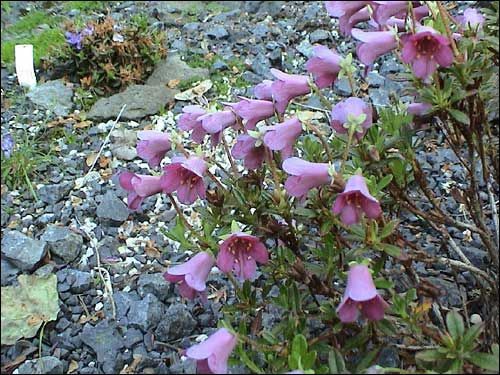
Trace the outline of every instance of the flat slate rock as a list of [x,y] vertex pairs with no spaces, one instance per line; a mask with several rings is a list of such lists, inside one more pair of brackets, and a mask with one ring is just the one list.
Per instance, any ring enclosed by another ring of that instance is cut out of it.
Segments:
[[168,55],[168,58],[157,63],[155,69],[146,82],[146,85],[155,86],[165,86],[172,80],[177,80],[181,81],[190,79],[195,77],[199,77],[205,79],[209,78],[209,71],[205,68],[191,68],[182,60],[178,54]]
[[73,95],[73,91],[70,87],[66,86],[62,80],[56,80],[52,81],[49,81],[33,88],[26,96],[36,105],[52,111],[58,116],[68,116],[73,107],[72,99]]
[[138,120],[150,115],[156,114],[170,101],[174,99],[174,97],[179,91],[164,86],[142,85],[131,85],[124,91],[107,98],[101,98],[93,105],[87,116],[90,120],[98,120],[113,119],[117,117],[123,105],[126,104],[125,110],[122,114],[121,119],[128,120]]
[[98,206],[96,212],[97,216],[100,218],[113,220],[117,222],[123,222],[127,219],[129,215],[129,211],[127,207],[124,202],[115,195],[112,191],[108,191],[103,197],[101,202]]
[[82,236],[72,231],[68,227],[64,227],[53,225],[49,225],[41,237],[41,240],[46,241],[50,252],[65,263],[73,262],[81,253],[83,245],[83,240]]
[[18,231],[8,231],[3,234],[1,245],[1,252],[12,264],[22,270],[30,270],[45,256],[47,249],[47,242],[36,240],[29,237]]

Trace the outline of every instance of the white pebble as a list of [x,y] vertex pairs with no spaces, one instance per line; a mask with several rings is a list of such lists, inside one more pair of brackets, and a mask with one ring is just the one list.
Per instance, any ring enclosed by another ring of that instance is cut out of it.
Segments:
[[470,317],[470,322],[473,324],[480,324],[482,321],[482,319],[480,315],[478,314],[472,314]]
[[102,302],[98,302],[95,307],[95,311],[99,311],[103,308],[103,304]]

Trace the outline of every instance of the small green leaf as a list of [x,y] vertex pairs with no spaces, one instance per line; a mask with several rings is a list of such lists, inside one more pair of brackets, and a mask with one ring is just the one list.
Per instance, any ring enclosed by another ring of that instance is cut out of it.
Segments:
[[448,111],[454,119],[464,124],[469,125],[470,123],[469,117],[464,113],[458,110],[454,109],[448,109]]
[[238,224],[235,220],[232,220],[231,225],[231,231],[232,233],[239,232],[240,230],[240,228]]
[[292,344],[292,352],[296,352],[297,353],[301,356],[305,355],[307,352],[307,341],[305,337],[303,335],[299,334],[294,337]]
[[381,179],[377,185],[377,190],[380,191],[384,188],[392,181],[393,177],[393,175],[392,174],[388,174]]
[[426,362],[436,361],[444,358],[444,355],[439,352],[439,351],[435,349],[430,349],[432,350],[425,350],[417,353],[415,357],[418,361],[419,360]]
[[315,351],[313,351],[301,356],[302,365],[303,369],[309,369],[313,366],[317,356],[317,352]]
[[483,324],[474,324],[468,329],[463,337],[463,345],[466,350],[471,350],[473,349],[475,345],[475,341],[479,336],[484,328]]
[[328,361],[329,369],[331,374],[344,374],[346,371],[345,363],[342,356],[340,352],[339,352],[335,349],[334,349],[329,352],[328,357]]
[[391,244],[383,243],[379,245],[381,249],[389,255],[393,257],[399,257],[401,254],[401,249],[397,246]]
[[380,239],[384,239],[385,238],[392,234],[394,230],[399,223],[399,221],[397,220],[392,220],[384,226],[379,235]]
[[497,373],[499,372],[499,359],[498,355],[491,354],[487,353],[480,353],[476,352],[470,354],[469,361],[475,365],[483,369]]
[[449,311],[446,317],[446,324],[449,332],[454,341],[457,341],[463,336],[465,328],[462,316],[457,312],[455,311]]
[[260,374],[263,372],[262,371],[248,356],[243,348],[239,351],[239,353],[240,357],[244,364],[251,370],[256,373]]
[[394,283],[391,281],[381,277],[382,278],[378,278],[374,281],[376,288],[383,289],[389,289],[394,287]]
[[356,369],[354,373],[360,373],[370,365],[377,355],[380,348],[376,348],[364,354],[361,358],[362,358],[358,365],[357,364]]

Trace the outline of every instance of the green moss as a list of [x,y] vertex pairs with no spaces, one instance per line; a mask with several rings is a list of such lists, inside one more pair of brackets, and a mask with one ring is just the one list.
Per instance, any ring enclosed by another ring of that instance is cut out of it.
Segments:
[[61,17],[51,16],[46,13],[42,11],[31,12],[23,17],[16,23],[7,27],[5,31],[10,34],[16,34],[31,33],[37,27],[43,24],[46,24],[50,26],[54,26],[61,21]]
[[89,12],[103,9],[106,5],[106,1],[66,1],[68,2],[64,2],[64,10],[68,11],[69,10],[76,9],[81,11],[82,12]]
[[1,46],[1,58],[4,63],[9,64],[14,63],[14,49],[16,44],[32,44],[34,47],[34,60],[35,66],[39,66],[40,60],[41,58],[49,56],[51,52],[59,49],[64,46],[66,42],[62,30],[56,29],[48,29],[37,35],[17,38],[3,42]]
[[207,11],[212,14],[225,12],[229,10],[230,9],[226,6],[217,2],[209,2],[206,6]]
[[198,82],[203,80],[203,77],[195,76],[188,79],[184,80],[183,80],[178,84],[177,89],[183,91],[191,88],[195,82]]

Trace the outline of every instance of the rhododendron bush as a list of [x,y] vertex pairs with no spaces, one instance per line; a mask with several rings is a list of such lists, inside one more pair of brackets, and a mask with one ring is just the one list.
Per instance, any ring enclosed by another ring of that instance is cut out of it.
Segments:
[[[435,371],[498,371],[498,164],[498,128],[489,123],[488,114],[494,109],[498,78],[498,11],[469,9],[459,18],[441,2],[397,1],[325,1],[325,7],[339,33],[356,41],[357,49],[343,56],[331,45],[316,45],[301,75],[270,69],[275,80],[266,80],[254,87],[254,98],[236,97],[235,102],[185,106],[178,118],[177,132],[140,131],[137,152],[150,165],[149,175],[120,171],[120,184],[128,193],[128,208],[140,211],[142,201],[153,194],[165,194],[178,214],[176,227],[166,234],[180,244],[180,251],[188,250],[183,263],[173,264],[165,271],[165,281],[175,284],[180,296],[206,306],[211,273],[222,272],[238,302],[224,306],[218,330],[202,342],[187,349],[184,355],[197,361],[198,372],[226,373],[230,363],[241,363],[254,373],[315,373]],[[459,272],[467,271],[480,292],[483,322],[471,321],[467,308],[452,311],[433,302],[432,287],[424,284],[415,271],[416,264],[438,265]],[[450,212],[433,190],[416,156],[416,149],[436,134],[457,156],[467,184],[451,191],[462,213]],[[405,65],[406,103],[396,97],[388,108],[374,108],[362,87],[367,73],[388,53]],[[442,245],[439,254],[430,254],[403,234],[409,213],[421,220]],[[480,241],[488,255],[489,269],[474,266],[461,249],[459,234],[466,233]],[[393,346],[403,359],[400,369],[374,366],[382,349]],[[349,82],[352,97],[340,99],[330,95],[333,83],[344,76]],[[184,205],[191,205],[202,217],[199,223],[182,213]],[[395,280],[405,273],[410,284],[404,291],[395,289]],[[262,315],[274,309],[280,312],[278,320],[264,324]],[[317,96],[322,108],[302,104],[308,96]],[[188,131],[190,139],[180,136]]]

